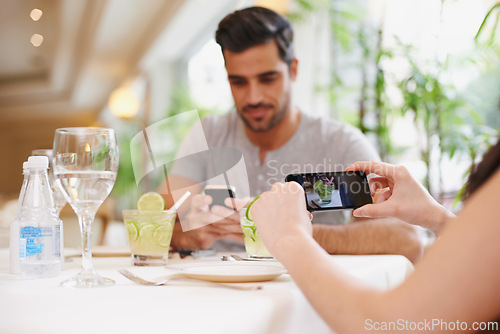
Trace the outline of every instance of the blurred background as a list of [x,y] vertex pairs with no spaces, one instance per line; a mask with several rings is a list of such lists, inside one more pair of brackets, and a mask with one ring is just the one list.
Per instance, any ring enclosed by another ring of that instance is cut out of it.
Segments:
[[[290,18],[295,30],[295,48],[299,64],[299,72],[293,95],[294,102],[302,111],[351,123],[367,134],[385,161],[406,165],[443,204],[456,211],[460,209],[459,195],[470,168],[498,137],[500,126],[500,63],[499,30],[500,2],[496,0],[253,0],[26,0],[20,1],[0,0],[0,149],[4,157],[0,170],[0,246],[8,244],[8,226],[13,217],[22,181],[22,164],[34,149],[51,149],[54,131],[57,127],[80,126],[104,126],[116,129],[120,148],[120,167],[115,187],[110,197],[99,211],[93,241],[98,244],[119,244],[126,241],[121,220],[121,210],[134,207],[140,192],[155,190],[162,177],[153,177],[139,188],[132,167],[132,159],[141,159],[140,155],[131,157],[131,139],[146,127],[176,114],[195,109],[202,115],[228,112],[233,105],[220,49],[213,39],[218,22],[231,11],[254,5],[269,7]],[[160,151],[167,161],[174,156],[180,141],[194,120],[184,119],[178,124],[164,128],[165,142]],[[80,238],[74,212],[67,206],[62,212],[67,246],[79,246]]]

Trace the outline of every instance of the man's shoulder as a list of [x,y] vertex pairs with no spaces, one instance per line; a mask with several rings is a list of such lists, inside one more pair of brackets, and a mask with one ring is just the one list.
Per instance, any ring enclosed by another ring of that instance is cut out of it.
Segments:
[[344,157],[345,163],[351,163],[357,160],[380,160],[374,145],[370,141],[362,132],[361,130],[350,124],[331,119],[324,117],[305,115],[304,119],[302,135],[303,137],[309,138],[309,142],[313,141],[316,148],[322,146],[329,150],[328,155],[336,158]]

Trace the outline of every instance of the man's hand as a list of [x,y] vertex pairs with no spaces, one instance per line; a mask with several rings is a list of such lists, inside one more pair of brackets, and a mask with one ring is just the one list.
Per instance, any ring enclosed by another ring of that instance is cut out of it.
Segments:
[[[212,202],[212,198],[208,195],[197,195],[192,198],[189,212],[180,218],[180,224],[176,224],[176,229],[174,232],[175,237],[172,241],[174,249],[184,248],[195,249],[203,249],[210,248],[216,240],[226,238],[238,241],[243,242],[243,238],[239,214],[237,210],[245,206],[248,200],[226,198],[225,203],[229,207],[214,205],[211,210],[209,206]],[[234,201],[236,208],[232,209]],[[182,230],[188,230],[183,233]]]

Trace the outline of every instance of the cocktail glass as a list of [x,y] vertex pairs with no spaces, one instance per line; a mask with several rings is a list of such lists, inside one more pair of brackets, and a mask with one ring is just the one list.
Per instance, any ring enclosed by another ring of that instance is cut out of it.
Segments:
[[321,200],[322,203],[326,204],[330,203],[332,199],[333,185],[323,185],[321,188],[317,189],[317,191],[318,195]]
[[254,258],[273,258],[271,254],[266,247],[263,242],[261,238],[253,221],[248,220],[243,212],[240,216],[240,222],[244,238],[244,243],[246,252],[249,257]]
[[134,266],[163,266],[167,264],[170,244],[177,212],[173,210],[153,211],[123,210],[123,218],[127,234],[132,256],[132,262]]

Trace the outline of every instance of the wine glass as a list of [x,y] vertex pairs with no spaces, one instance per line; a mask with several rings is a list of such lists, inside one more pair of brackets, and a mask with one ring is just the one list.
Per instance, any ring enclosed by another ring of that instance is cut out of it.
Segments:
[[60,187],[60,183],[57,179],[54,174],[53,159],[53,149],[36,149],[31,152],[31,156],[47,156],[49,159],[49,168],[48,172],[50,184],[53,191],[56,208],[58,216],[59,216],[62,209],[66,204],[67,202],[64,196]]
[[98,209],[110,193],[116,178],[118,167],[118,151],[117,142],[114,130],[110,129],[89,127],[82,127],[78,128],[58,128],[55,133],[53,150],[54,156],[54,173],[59,181],[65,197],[77,215],[82,236],[82,267],[80,273],[74,277],[62,282],[61,285],[75,287],[93,287],[106,286],[114,284],[113,280],[99,276],[93,268],[91,248],[91,230],[95,215]]

